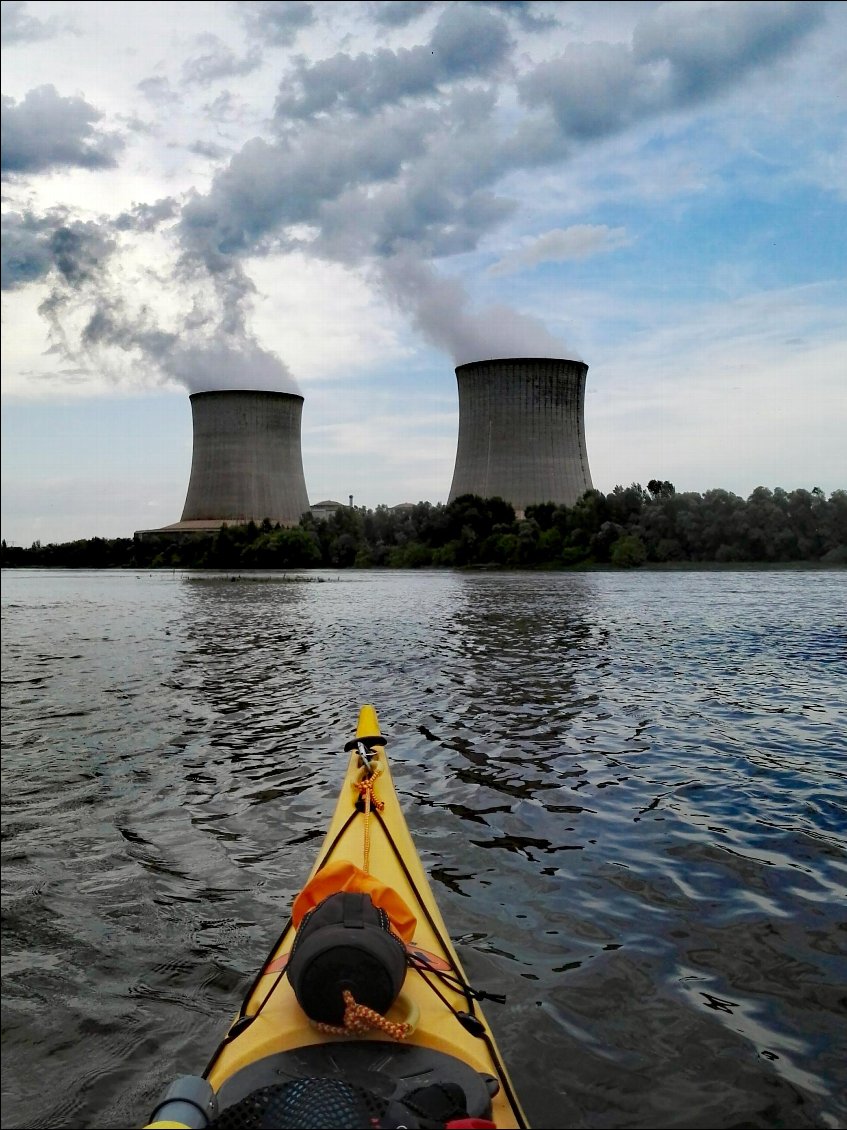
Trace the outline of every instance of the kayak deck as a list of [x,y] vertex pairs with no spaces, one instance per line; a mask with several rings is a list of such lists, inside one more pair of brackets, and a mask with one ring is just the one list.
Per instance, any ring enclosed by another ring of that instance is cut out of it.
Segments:
[[345,861],[399,895],[415,916],[414,939],[407,947],[411,958],[400,995],[387,1013],[387,1020],[413,1029],[401,1043],[377,1028],[351,1040],[350,1033],[329,1034],[307,1020],[285,971],[297,930],[289,922],[247,994],[240,1011],[204,1074],[225,1107],[249,1091],[287,1077],[321,1076],[341,1065],[369,1077],[377,1070],[417,1078],[435,1064],[449,1073],[451,1063],[463,1088],[483,1087],[491,1098],[491,1117],[497,1127],[525,1127],[527,1123],[486,1019],[476,1002],[480,995],[470,989],[399,805],[374,707],[365,705],[360,711],[356,737],[335,811],[308,880],[312,883],[328,865]]

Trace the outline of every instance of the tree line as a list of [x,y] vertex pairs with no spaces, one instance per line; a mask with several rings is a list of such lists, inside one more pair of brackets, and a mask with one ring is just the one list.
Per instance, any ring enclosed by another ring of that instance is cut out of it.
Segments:
[[306,513],[297,527],[283,528],[268,521],[223,527],[210,534],[156,534],[114,539],[95,538],[23,548],[2,544],[2,567],[68,567],[203,568],[218,569],[500,567],[506,568],[611,566],[629,568],[652,564],[817,562],[829,565],[847,565],[847,491],[792,490],[757,488],[746,500],[720,488],[701,493],[677,493],[669,481],[652,480],[646,485],[616,486],[610,494],[590,489],[571,507],[547,503],[529,507],[521,518],[503,499],[465,495],[447,504],[421,502],[411,507],[340,507],[326,520]]

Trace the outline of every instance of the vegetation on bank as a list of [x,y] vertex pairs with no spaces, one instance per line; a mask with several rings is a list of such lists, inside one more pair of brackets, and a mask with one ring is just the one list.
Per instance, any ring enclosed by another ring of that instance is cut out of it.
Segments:
[[92,538],[59,545],[35,543],[29,548],[2,545],[2,566],[264,569],[310,568],[535,567],[561,568],[600,565],[629,568],[647,564],[808,562],[836,565],[847,564],[847,491],[793,490],[758,488],[745,500],[720,488],[699,493],[678,493],[668,481],[652,480],[646,485],[617,486],[610,494],[589,490],[572,508],[548,503],[530,507],[521,519],[504,500],[466,495],[446,505],[421,502],[411,507],[341,508],[324,521],[307,514],[296,528],[251,523],[203,535],[156,535],[119,539]]

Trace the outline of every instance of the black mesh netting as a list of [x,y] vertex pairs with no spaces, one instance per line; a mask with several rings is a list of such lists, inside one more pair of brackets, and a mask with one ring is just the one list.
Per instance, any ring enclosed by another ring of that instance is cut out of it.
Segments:
[[217,1130],[349,1130],[377,1126],[387,1106],[386,1101],[368,1091],[340,1079],[306,1078],[260,1089],[222,1112],[210,1125]]

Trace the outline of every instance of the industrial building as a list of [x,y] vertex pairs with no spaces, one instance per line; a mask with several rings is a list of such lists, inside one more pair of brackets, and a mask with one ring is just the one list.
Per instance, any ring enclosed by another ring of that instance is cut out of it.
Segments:
[[449,501],[466,494],[504,498],[521,515],[529,505],[547,502],[571,506],[592,486],[585,439],[584,402],[588,366],[581,361],[551,358],[502,358],[462,364],[455,369],[459,396],[459,430],[456,460]]
[[301,455],[301,421],[303,397],[292,393],[232,390],[195,393],[190,397],[193,421],[193,453],[189,484],[181,521],[154,532],[179,534],[219,529],[223,524],[238,525],[269,519],[273,525],[294,526],[309,506]]
[[[547,502],[571,506],[592,486],[585,441],[584,402],[588,366],[580,361],[555,358],[499,358],[460,365],[455,369],[459,399],[459,436],[449,501],[466,494],[504,498],[521,515],[529,505]],[[184,535],[265,520],[284,526],[294,526],[310,508],[301,455],[302,396],[294,393],[228,390],[195,393],[190,397],[193,422],[193,457],[186,499],[180,521],[157,530],[139,531],[143,536]],[[311,508],[316,516],[327,517],[343,504],[326,501]]]

